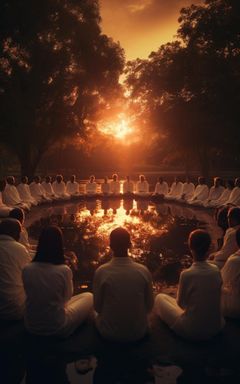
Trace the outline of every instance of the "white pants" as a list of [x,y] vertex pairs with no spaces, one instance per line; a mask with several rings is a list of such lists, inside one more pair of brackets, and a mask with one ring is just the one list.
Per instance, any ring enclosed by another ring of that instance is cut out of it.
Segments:
[[65,325],[58,334],[58,335],[63,337],[67,337],[71,334],[86,320],[93,308],[93,296],[90,292],[86,292],[73,296],[67,304],[66,309],[66,321]]
[[179,307],[175,299],[172,297],[168,295],[164,294],[158,294],[155,299],[155,304],[154,306],[155,312],[170,328],[174,328],[173,327],[184,311]]

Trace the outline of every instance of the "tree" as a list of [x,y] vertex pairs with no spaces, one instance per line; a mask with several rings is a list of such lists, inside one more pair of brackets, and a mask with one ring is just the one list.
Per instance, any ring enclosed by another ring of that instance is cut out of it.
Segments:
[[217,153],[224,154],[229,147],[237,152],[236,143],[239,143],[239,130],[240,74],[240,6],[237,1],[223,0],[207,0],[203,6],[193,6],[182,9],[179,20],[178,40],[174,42],[161,46],[157,52],[152,52],[148,59],[129,63],[127,67],[127,85],[131,91],[131,95],[141,106],[143,114],[148,116],[151,126],[165,137],[165,145],[174,150],[188,162],[198,159],[201,171],[205,176],[209,175],[211,161]]
[[122,48],[105,35],[101,33],[98,1],[90,0],[43,0],[39,2],[34,2],[30,0],[2,0],[0,6],[0,140],[8,146],[18,157],[21,167],[21,173],[32,177],[41,158],[50,146],[62,137],[73,134],[84,135],[89,123],[94,121],[94,117],[98,109],[106,107],[110,100],[121,91],[118,81],[124,65],[124,56]]

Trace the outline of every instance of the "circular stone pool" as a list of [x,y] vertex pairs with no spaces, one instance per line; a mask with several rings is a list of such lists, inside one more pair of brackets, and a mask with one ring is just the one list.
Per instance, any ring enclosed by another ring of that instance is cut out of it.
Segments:
[[187,245],[187,239],[190,232],[197,228],[204,228],[209,231],[215,244],[220,234],[213,218],[213,213],[202,209],[195,209],[172,203],[153,204],[146,200],[131,200],[111,199],[99,200],[92,199],[88,201],[79,201],[57,204],[53,206],[42,206],[33,210],[28,217],[26,224],[28,228],[30,238],[36,241],[43,227],[48,224],[56,224],[60,226],[64,235],[64,243],[66,251],[74,251],[78,259],[77,265],[73,272],[75,293],[92,289],[92,283],[94,272],[100,265],[110,260],[111,256],[108,238],[111,230],[119,226],[123,226],[131,233],[132,247],[130,254],[136,261],[145,264],[152,273],[155,292],[162,291],[170,293],[175,292],[181,270],[191,265],[191,259]]

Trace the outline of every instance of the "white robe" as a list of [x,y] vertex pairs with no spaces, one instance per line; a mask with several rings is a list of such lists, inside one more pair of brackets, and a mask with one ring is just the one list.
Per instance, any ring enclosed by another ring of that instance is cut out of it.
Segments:
[[111,182],[110,180],[110,192],[113,194],[119,194],[120,192],[120,183],[121,182],[112,180]]
[[219,186],[219,187],[212,186],[210,189],[208,198],[204,201],[203,201],[202,205],[205,207],[212,207],[212,202],[216,202],[215,201],[220,198],[225,189],[223,186]]
[[220,305],[222,281],[220,272],[217,267],[207,262],[194,262],[190,268],[182,272],[180,276],[177,301],[168,295],[162,294],[157,295],[155,301],[155,311],[163,321],[167,323],[170,328],[182,337],[192,340],[205,340],[210,338],[217,334],[223,327],[225,323],[221,313],[221,305]]
[[134,191],[134,183],[131,181],[127,182],[129,181],[124,181],[123,184],[123,193],[125,194],[129,193],[133,193]]
[[179,181],[180,182],[173,182],[172,184],[169,193],[164,197],[168,200],[174,200],[178,197],[182,195],[183,187],[183,183]]
[[109,194],[111,191],[110,185],[107,181],[107,183],[102,183],[101,186],[101,193],[104,194]]
[[51,199],[57,199],[57,198],[53,190],[52,185],[50,182],[43,181],[41,185],[43,189],[46,196]]
[[89,195],[93,194],[93,195],[97,193],[97,183],[95,182],[87,182],[86,187],[86,194],[90,194]]
[[25,208],[29,209],[31,205],[31,204],[23,202],[20,197],[17,188],[13,185],[7,184],[3,192],[2,193],[3,202],[8,206],[11,207],[19,207],[25,209]]
[[227,200],[228,201],[231,194],[232,190],[231,190],[227,188],[225,188],[222,193],[220,197],[218,199],[214,200],[212,200],[210,204],[212,208],[213,207],[220,207],[226,204]]
[[66,185],[66,191],[69,195],[74,196],[78,196],[79,194],[79,183],[75,181],[74,182],[68,181]]
[[223,315],[232,318],[240,318],[240,250],[229,257],[221,271],[223,281],[222,298],[222,307]]
[[12,207],[8,207],[7,205],[3,203],[2,198],[2,192],[0,192],[0,217],[8,217],[10,212],[12,209]]
[[17,187],[18,192],[20,197],[22,201],[28,203],[32,205],[37,205],[38,203],[31,194],[30,189],[28,184],[24,183],[20,183]]
[[231,205],[237,206],[240,205],[240,187],[234,187],[234,189],[232,190],[229,198],[225,204],[226,205],[230,204]]
[[194,193],[195,187],[193,183],[189,183],[185,182],[183,185],[182,193],[176,197],[176,200],[180,202],[185,202],[190,199],[192,198]]
[[41,184],[41,183],[32,182],[29,187],[30,187],[30,190],[31,194],[38,203],[47,202],[51,202],[51,199],[48,197],[47,196],[45,191]]
[[209,187],[205,184],[198,184],[197,187],[196,187],[192,198],[188,200],[188,203],[191,205],[202,205],[202,202],[206,200],[208,198],[209,192]]
[[53,190],[56,196],[61,199],[65,200],[70,199],[70,195],[66,192],[66,185],[64,181],[62,181],[59,183],[55,180],[52,184]]
[[237,226],[228,228],[224,236],[223,244],[220,250],[211,254],[210,256],[211,262],[215,264],[221,269],[224,265],[230,255],[231,255],[238,251],[238,247],[236,239],[236,233],[237,231],[240,227],[240,225]]
[[136,184],[136,194],[144,196],[144,195],[148,195],[149,193],[149,184],[146,180],[142,182],[140,181],[139,180]]
[[164,196],[168,194],[169,189],[168,184],[167,182],[163,181],[162,183],[158,182],[156,183],[155,188],[154,194],[163,195],[164,195]]

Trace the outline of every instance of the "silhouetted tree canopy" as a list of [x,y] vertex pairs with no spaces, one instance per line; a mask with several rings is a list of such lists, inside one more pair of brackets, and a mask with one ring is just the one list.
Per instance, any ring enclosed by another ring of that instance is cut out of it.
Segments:
[[217,156],[223,156],[229,151],[233,152],[232,160],[238,155],[240,134],[239,136],[240,74],[240,1],[226,0],[206,0],[204,4],[200,6],[193,5],[181,10],[177,40],[171,43],[161,46],[157,52],[152,52],[147,60],[137,60],[127,64],[127,84],[136,103],[140,103],[142,114],[149,117],[149,123],[165,137],[164,150],[175,151],[188,162],[198,158],[203,175],[208,175],[211,160]]
[[110,100],[121,91],[118,81],[124,65],[124,54],[120,46],[105,35],[101,33],[98,1],[90,0],[44,0],[40,1],[24,0],[1,0],[0,6],[0,140],[6,144],[19,158],[22,173],[32,176],[41,157],[52,144],[64,136],[75,133],[83,135],[89,123],[94,121],[94,116],[99,108],[107,108]]

